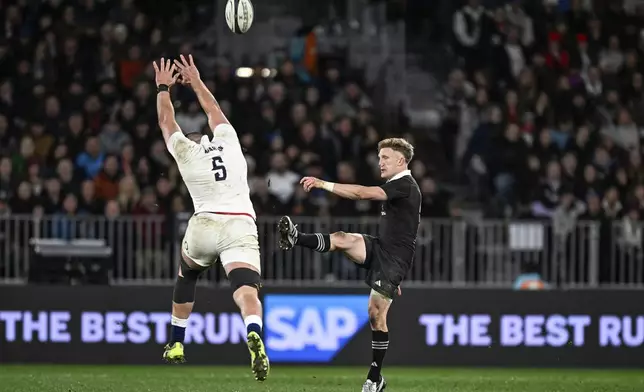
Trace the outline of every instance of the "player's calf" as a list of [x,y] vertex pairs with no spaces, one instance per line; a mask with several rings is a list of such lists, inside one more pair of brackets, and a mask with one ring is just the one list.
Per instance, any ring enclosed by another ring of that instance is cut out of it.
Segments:
[[185,362],[185,357],[183,343],[185,336],[185,331],[188,324],[188,320],[193,308],[196,294],[196,284],[203,270],[195,265],[195,268],[182,259],[175,284],[173,295],[173,299],[171,325],[171,335],[170,342],[165,346],[163,357],[166,362],[173,363],[180,363]]
[[389,335],[387,325],[387,315],[392,299],[382,294],[372,290],[368,306],[369,320],[372,331],[372,361],[365,385],[370,381],[370,385],[375,385],[377,392],[382,390],[387,386],[381,374],[383,364],[385,356],[389,343]]
[[289,250],[296,246],[308,248],[321,253],[336,251],[343,251],[350,259],[359,264],[365,263],[366,255],[366,246],[363,236],[360,234],[340,232],[330,233],[315,233],[309,234],[299,232],[291,220],[288,216],[283,216],[280,221],[278,227],[280,234],[280,239],[279,244],[281,249],[285,250]]
[[270,371],[270,365],[263,341],[261,337],[262,333],[262,308],[258,293],[261,286],[261,280],[260,275],[256,270],[242,266],[246,263],[231,263],[226,266],[229,280],[234,290],[233,298],[240,310],[247,329],[247,343],[251,359],[251,368],[256,380],[263,381],[267,378]]

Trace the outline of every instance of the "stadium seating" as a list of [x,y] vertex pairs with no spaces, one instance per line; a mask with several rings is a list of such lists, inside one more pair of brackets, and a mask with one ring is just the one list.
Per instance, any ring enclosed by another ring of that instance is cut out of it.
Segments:
[[[508,3],[496,1],[494,7],[454,7],[452,35],[443,30],[439,41],[456,62],[442,86],[435,110],[440,113],[440,125],[413,133],[404,116],[382,118],[391,108],[351,65],[342,51],[319,51],[325,55],[315,56],[316,30],[303,29],[274,70],[268,58],[259,64],[236,64],[226,61],[207,62],[203,72],[235,127],[247,154],[252,195],[260,219],[269,279],[359,279],[359,274],[344,269],[340,260],[327,268],[309,255],[288,261],[272,247],[273,216],[284,214],[307,217],[305,222],[356,230],[361,224],[370,231],[375,223],[362,218],[378,210],[374,203],[341,201],[320,192],[305,196],[296,185],[300,175],[317,175],[329,180],[376,184],[373,165],[378,139],[391,134],[408,135],[417,143],[418,157],[411,168],[424,193],[423,218],[456,218],[450,221],[425,221],[415,281],[463,281],[505,286],[526,268],[514,252],[525,252],[523,241],[509,247],[510,237],[522,238],[526,228],[510,229],[504,222],[495,227],[500,236],[490,239],[479,231],[488,226],[468,226],[464,235],[455,237],[468,201],[489,218],[531,218],[546,222],[543,253],[550,253],[557,243],[566,261],[566,273],[550,267],[547,280],[584,284],[629,282],[642,285],[642,234],[639,219],[644,212],[644,185],[640,140],[643,125],[644,86],[641,57],[641,20],[632,16],[642,9],[592,9],[587,1],[577,8],[555,7],[546,2]],[[102,2],[44,2],[38,5],[10,1],[0,14],[5,25],[0,42],[0,217],[1,278],[11,279],[27,277],[30,239],[35,236],[70,239],[101,237],[115,245],[115,279],[172,279],[177,254],[175,241],[181,233],[182,214],[190,214],[191,200],[156,126],[151,59],[197,48],[200,25],[206,30],[209,18],[178,11],[182,17],[154,15],[128,1],[107,10]],[[178,87],[172,91],[181,127],[207,129],[205,118],[189,88]],[[424,147],[429,135],[441,145],[437,155]],[[242,65],[253,69],[250,78],[235,72]],[[467,245],[462,255],[454,254],[458,240]],[[457,256],[466,261],[457,270],[453,261]],[[560,262],[546,256],[542,264]]]

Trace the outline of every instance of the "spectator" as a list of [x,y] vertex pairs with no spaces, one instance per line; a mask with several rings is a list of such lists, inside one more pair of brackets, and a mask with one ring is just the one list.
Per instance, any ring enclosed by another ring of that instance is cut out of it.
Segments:
[[[372,206],[370,201],[356,201],[343,198],[336,198],[332,201],[331,214],[334,216],[355,216],[370,211],[372,212],[376,209]],[[338,182],[343,183],[348,183],[352,184],[357,182],[355,173],[355,169],[349,162],[340,162],[337,166]]]
[[31,214],[33,210],[36,205],[33,195],[31,186],[28,182],[24,181],[19,184],[17,190],[16,195],[12,197],[9,201],[9,207],[12,214]]
[[41,175],[41,170],[39,165],[34,163],[29,166],[28,171],[27,179],[31,186],[34,197],[39,198],[43,190],[44,186],[44,181]]
[[173,198],[174,194],[173,191],[172,186],[168,179],[164,177],[158,179],[156,186],[156,193],[158,197],[158,201],[164,211],[170,211],[172,206]]
[[639,151],[640,147],[640,132],[637,126],[632,119],[627,109],[623,108],[619,110],[617,118],[617,126],[605,127],[602,131],[603,134],[609,137],[620,147],[628,152],[634,150]]
[[130,143],[130,136],[120,128],[119,124],[115,122],[110,122],[104,126],[99,136],[100,144],[100,149],[107,154],[119,154],[125,145]]
[[123,146],[120,155],[120,160],[119,164],[124,175],[132,175],[134,171],[135,152],[132,144],[127,144]]
[[86,180],[81,185],[80,195],[80,199],[78,202],[78,210],[84,213],[89,214],[100,214],[103,209],[103,204],[104,200],[97,199],[97,192],[96,181]]
[[475,69],[480,62],[481,49],[481,41],[484,31],[486,22],[486,12],[484,8],[478,0],[468,0],[466,5],[460,9],[454,14],[453,25],[453,31],[456,38],[457,47],[467,64],[471,64]]
[[505,17],[510,24],[515,27],[518,33],[518,37],[520,37],[520,42],[522,46],[528,48],[532,46],[535,39],[532,19],[521,6],[521,0],[512,0],[505,7]]
[[129,213],[133,211],[138,204],[140,199],[140,192],[135,179],[133,176],[124,176],[119,183],[117,201],[118,199],[119,206],[120,211]]
[[423,204],[421,210],[422,217],[440,218],[448,217],[448,205],[449,195],[445,192],[438,190],[435,181],[430,177],[425,177],[420,181],[420,186],[423,197]]
[[602,204],[605,216],[606,216],[612,219],[618,218],[622,215],[623,206],[620,200],[620,196],[617,188],[613,186],[608,188],[605,194]]
[[564,183],[561,177],[561,169],[559,163],[556,161],[550,161],[546,168],[546,177],[540,188],[535,201],[532,207],[534,216],[548,217],[551,216],[559,204],[562,196],[571,194],[566,183]]
[[105,153],[101,151],[98,139],[95,137],[89,137],[85,145],[85,151],[78,155],[76,161],[76,165],[80,168],[87,179],[92,179],[96,177],[102,168],[105,160]]
[[56,173],[61,183],[63,193],[73,193],[78,191],[79,189],[75,174],[74,169],[72,162],[68,159],[63,159],[59,161],[56,171]]
[[599,56],[599,66],[602,71],[606,74],[615,75],[621,70],[625,60],[624,55],[620,49],[620,44],[618,36],[610,36],[608,43],[608,47],[601,52]]
[[267,181],[259,181],[255,183],[254,191],[251,197],[254,207],[255,211],[258,216],[265,215],[270,215],[277,214],[275,210],[277,206],[280,206],[281,202],[273,193],[271,193]]
[[43,204],[45,214],[50,215],[57,213],[62,209],[62,205],[64,197],[60,181],[56,178],[49,178],[46,183],[46,189],[44,197]]
[[276,153],[271,160],[271,169],[266,177],[268,182],[269,192],[276,197],[280,204],[287,204],[294,194],[295,190],[295,186],[300,179],[300,176],[288,169],[288,164],[286,156],[282,153]]
[[187,131],[193,132],[202,130],[207,124],[208,120],[206,116],[202,111],[200,107],[197,102],[191,102],[188,106],[188,110],[184,112],[177,113],[176,120],[182,130]]
[[497,193],[503,202],[510,205],[514,203],[513,187],[525,164],[525,157],[527,153],[527,148],[524,142],[519,136],[519,130],[517,124],[508,125],[504,134],[496,143],[495,147],[491,149],[490,155],[487,159],[486,165],[494,182]]
[[563,48],[561,43],[562,37],[559,33],[554,32],[549,35],[548,51],[545,57],[546,63],[549,68],[559,74],[567,71],[570,66],[570,54]]
[[12,165],[11,159],[7,157],[2,157],[0,160],[0,200],[6,201],[12,198],[16,185],[16,179],[13,174]]
[[104,201],[111,200],[117,197],[119,190],[119,170],[117,158],[113,155],[108,155],[103,162],[103,167],[94,180],[94,184],[96,189],[96,197]]
[[49,156],[50,152],[52,152],[55,140],[53,135],[57,133],[45,133],[45,128],[42,124],[38,123],[33,123],[31,126],[31,136],[34,142],[35,146],[35,155],[39,161],[44,162]]
[[368,97],[362,92],[357,83],[353,82],[349,82],[345,87],[344,91],[336,96],[333,102],[333,109],[337,116],[342,116],[355,117],[360,109],[369,108],[372,104]]
[[82,238],[92,238],[92,230],[88,224],[77,217],[84,215],[84,212],[78,210],[78,202],[76,196],[73,194],[67,194],[63,201],[62,210],[55,214],[52,223],[52,237],[67,240]]
[[29,166],[33,163],[38,163],[39,161],[35,154],[35,147],[32,137],[26,136],[21,139],[20,145],[20,149],[18,153],[13,155],[12,165],[14,172],[18,175],[26,175]]

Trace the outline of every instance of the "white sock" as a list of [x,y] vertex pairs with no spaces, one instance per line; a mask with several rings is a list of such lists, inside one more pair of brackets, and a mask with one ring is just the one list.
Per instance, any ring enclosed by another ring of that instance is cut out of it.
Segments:
[[249,324],[258,324],[261,329],[263,327],[263,323],[261,317],[256,315],[249,315],[251,316],[247,316],[244,320],[245,325],[248,329]]
[[188,324],[188,319],[181,319],[173,315],[172,314],[171,321],[171,325],[183,328],[186,328]]

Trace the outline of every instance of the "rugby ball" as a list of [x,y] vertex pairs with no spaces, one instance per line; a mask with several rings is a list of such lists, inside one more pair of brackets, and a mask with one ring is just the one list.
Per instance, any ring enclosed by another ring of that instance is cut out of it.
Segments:
[[251,0],[228,0],[226,5],[225,14],[226,21],[229,28],[234,34],[244,34],[249,30],[253,22],[254,16],[254,9]]

